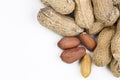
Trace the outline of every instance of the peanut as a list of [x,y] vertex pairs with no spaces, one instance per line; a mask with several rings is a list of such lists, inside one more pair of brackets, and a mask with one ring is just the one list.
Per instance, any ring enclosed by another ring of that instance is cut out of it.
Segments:
[[[105,25],[110,26],[115,23],[119,16],[119,12],[117,8],[116,10],[116,7],[113,6],[113,4],[112,0],[91,0],[93,1],[94,9],[94,13],[96,18],[99,22],[104,23],[108,22],[110,23]],[[114,20],[111,21],[111,19],[113,19],[114,17]],[[115,16],[116,16],[116,17],[115,18]],[[110,20],[109,21],[109,19],[110,19]],[[112,23],[112,21],[113,21],[113,22]]]
[[98,43],[94,51],[93,52],[93,60],[95,64],[96,65],[102,67],[100,66],[104,66],[110,63],[112,57],[110,49],[110,43],[115,31],[114,28],[115,27],[108,27],[110,28],[106,28],[102,30],[98,36]]
[[85,77],[85,78],[89,76],[91,72],[91,62],[92,64],[91,58],[89,54],[86,54],[81,61],[81,75],[82,73],[83,77]]
[[78,48],[75,48],[64,50],[60,57],[61,57],[62,60],[67,63],[72,63],[82,58],[86,53],[86,52],[85,48],[81,47],[76,47]]
[[117,29],[115,34],[111,42],[111,51],[113,56],[115,60],[120,61],[120,18],[117,24]]
[[76,4],[75,15],[75,20],[78,25],[83,28],[87,29],[91,28],[94,22],[93,10],[91,2],[91,0],[75,0]]
[[38,18],[37,16],[39,22],[41,22],[39,23],[46,27],[63,36],[74,36],[79,34],[84,31],[82,30],[84,29],[82,29],[78,26],[76,25],[74,20],[72,18],[61,15],[53,10],[51,7],[45,7],[47,8],[43,8],[38,14]]
[[56,11],[62,14],[68,14],[72,13],[75,7],[75,2],[72,0],[41,0],[41,2],[43,2],[45,4],[49,5]]
[[[113,1],[111,0],[92,0],[94,8],[94,15],[95,13],[96,22],[94,23],[95,25],[94,25],[90,28],[88,32],[90,32],[90,34],[95,34],[99,32],[105,27],[109,27],[113,25],[117,20],[119,16],[119,12],[118,7],[117,9],[114,5],[113,7]],[[96,25],[99,25],[97,27],[97,30],[94,28],[96,28]]]
[[95,34],[99,33],[103,28],[104,26],[105,25],[100,22],[96,22],[92,24],[94,25],[89,29],[87,29],[87,32],[90,34]]
[[120,62],[119,62],[114,59],[113,58],[110,64],[110,69],[111,71],[115,77],[120,77]]
[[85,32],[84,32],[80,34],[80,40],[81,42],[88,50],[93,51],[97,44],[95,40],[93,39],[95,38],[93,38],[88,34]]
[[80,40],[78,38],[74,37],[66,37],[62,38],[58,43],[58,46],[62,49],[66,49],[73,48],[79,46],[80,42]]

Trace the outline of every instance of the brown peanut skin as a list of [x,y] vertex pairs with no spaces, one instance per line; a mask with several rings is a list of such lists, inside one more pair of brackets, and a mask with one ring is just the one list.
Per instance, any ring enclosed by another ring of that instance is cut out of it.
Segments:
[[43,1],[43,3],[51,6],[55,11],[60,13],[61,14],[68,14],[72,13],[75,7],[75,2],[72,0],[41,0],[42,3]]
[[80,34],[80,40],[81,42],[88,50],[93,51],[95,48],[97,44],[94,38],[93,38],[88,34],[85,32],[84,32]]
[[93,60],[96,66],[101,67],[105,66],[105,65],[109,64],[112,58],[112,56],[110,48],[111,39],[113,38],[115,30],[114,27],[109,27],[111,28],[104,28],[100,33],[98,36],[98,43],[94,51],[93,52]]
[[80,40],[78,38],[74,37],[65,37],[61,39],[58,43],[58,47],[60,47],[62,49],[67,49],[76,47],[80,45]]
[[115,60],[114,58],[113,58],[110,64],[110,69],[112,73],[115,77],[120,77],[120,62]]
[[75,36],[81,33],[82,31],[83,33],[83,29],[79,27],[79,26],[75,24],[75,22],[72,18],[62,15],[58,13],[50,7],[46,7],[46,8],[41,9],[41,11],[39,12],[37,17],[40,24],[53,31],[63,36]]
[[86,52],[85,48],[81,47],[76,47],[78,48],[75,48],[64,50],[60,57],[61,57],[62,61],[66,62],[67,63],[72,63],[82,58],[86,53]]

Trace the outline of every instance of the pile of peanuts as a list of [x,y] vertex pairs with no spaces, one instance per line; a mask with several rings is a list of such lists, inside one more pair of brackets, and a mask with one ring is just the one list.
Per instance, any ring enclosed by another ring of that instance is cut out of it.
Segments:
[[81,65],[81,72],[84,77],[88,77],[91,72],[91,66],[92,60],[91,62],[91,57],[87,52],[86,54],[86,50],[85,48],[80,46],[80,45],[84,45],[88,50],[93,51],[97,44],[95,40],[88,34],[84,32],[82,33],[81,33],[79,37],[65,37],[61,39],[58,43],[58,47],[64,50],[61,55],[62,56],[60,56],[63,61],[70,64],[71,63],[76,62],[74,61],[81,60],[82,58]]
[[[61,60],[69,64],[74,62],[78,60],[80,60],[81,68],[81,73],[85,78],[89,76],[91,72],[92,60],[94,64],[99,67],[108,66],[110,70],[115,77],[120,77],[120,17],[120,0],[41,0],[42,3],[46,5],[46,7],[41,9],[38,14],[37,18],[40,24],[51,30],[60,35],[64,37],[58,42],[58,47],[62,49],[63,51],[60,56]],[[86,53],[86,49],[90,51],[92,53],[92,57],[89,53]],[[73,16],[70,15],[72,14]]]

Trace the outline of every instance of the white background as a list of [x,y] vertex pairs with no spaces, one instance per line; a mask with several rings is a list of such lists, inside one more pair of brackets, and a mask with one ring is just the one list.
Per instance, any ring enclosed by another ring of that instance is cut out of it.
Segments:
[[36,18],[38,12],[43,6],[40,2],[39,0],[0,0],[0,80],[120,80],[119,78],[115,78],[107,68],[105,67],[100,68],[93,65],[91,75],[87,78],[85,79],[81,76],[79,68],[80,68],[78,62],[72,63],[74,64],[67,64],[61,61],[59,57],[62,50],[59,49],[56,44],[61,38],[60,36],[49,30],[41,26],[38,22]]

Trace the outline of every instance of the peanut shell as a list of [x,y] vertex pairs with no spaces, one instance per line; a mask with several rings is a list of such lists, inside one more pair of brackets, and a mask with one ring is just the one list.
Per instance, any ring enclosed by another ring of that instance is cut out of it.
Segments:
[[39,12],[37,17],[40,24],[48,28],[49,29],[50,29],[59,34],[63,36],[75,36],[81,33],[82,31],[83,33],[83,29],[79,27],[79,26],[75,24],[75,22],[72,18],[65,16],[62,15],[56,12],[50,7],[46,7],[46,8],[41,9],[41,11]]
[[119,62],[114,59],[113,58],[110,64],[110,69],[112,73],[115,77],[120,77],[120,62]]
[[43,3],[51,6],[55,11],[60,13],[63,14],[68,14],[72,13],[75,8],[75,2],[72,0],[41,0],[42,3],[43,1]]
[[113,56],[115,60],[120,61],[120,20],[119,18],[117,25],[117,29],[115,34],[111,42],[111,51]]
[[98,42],[97,46],[94,51],[93,54],[93,60],[96,66],[97,66],[101,67],[106,65],[110,63],[112,56],[110,48],[110,44],[112,37],[113,39],[114,33],[115,31],[113,27],[109,28],[106,28],[102,30],[98,36]]
[[92,26],[94,22],[93,8],[92,7],[91,0],[75,0],[76,4],[75,15],[75,20],[77,24],[81,27],[86,29],[90,29]]

